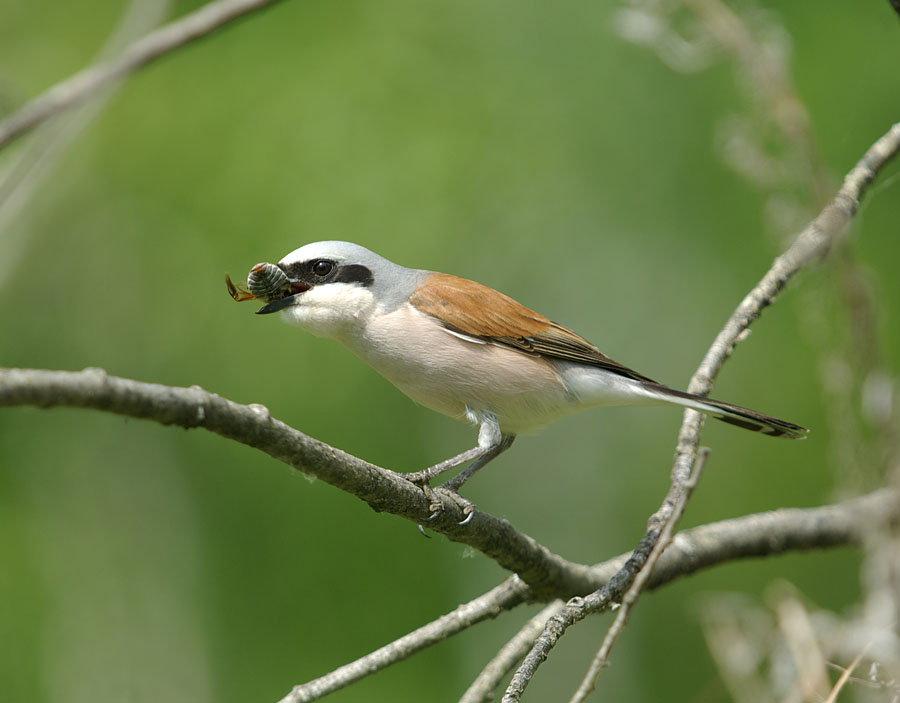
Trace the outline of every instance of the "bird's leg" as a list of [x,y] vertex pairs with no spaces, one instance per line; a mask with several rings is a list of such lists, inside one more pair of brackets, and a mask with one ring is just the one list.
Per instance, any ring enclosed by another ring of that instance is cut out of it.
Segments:
[[[425,521],[434,520],[442,510],[442,505],[440,500],[435,494],[429,483],[431,479],[459,465],[471,460],[478,460],[490,451],[490,447],[483,447],[479,445],[458,455],[418,472],[405,473],[403,477],[415,484],[420,486],[428,501],[431,514]],[[419,530],[424,534],[420,524]]]
[[[465,516],[463,520],[458,523],[464,526],[471,520],[474,514],[475,506],[473,502],[461,496],[458,491],[461,486],[477,471],[512,445],[516,435],[502,435],[500,442],[474,461],[471,465],[454,477],[433,489],[448,495],[462,508]],[[432,520],[440,514],[442,504],[438,501],[434,501],[432,507],[436,510],[427,520]]]
[[421,471],[408,473],[403,475],[408,481],[420,485],[426,485],[430,480],[447,471],[468,461],[474,460],[479,458],[489,451],[491,447],[485,447],[477,446]]
[[484,415],[479,431],[478,446],[422,471],[404,475],[407,479],[421,486],[429,500],[432,513],[426,521],[434,520],[442,511],[441,502],[428,483],[429,480],[454,467],[471,460],[472,464],[453,478],[438,487],[443,493],[447,494],[462,507],[466,517],[461,524],[467,524],[474,512],[474,504],[459,495],[458,490],[472,475],[494,458],[511,446],[516,435],[505,435],[501,432],[499,424],[493,415]]
[[490,448],[488,451],[479,457],[468,467],[456,476],[437,487],[449,492],[456,493],[473,474],[511,446],[516,436],[514,435],[501,435],[499,443]]

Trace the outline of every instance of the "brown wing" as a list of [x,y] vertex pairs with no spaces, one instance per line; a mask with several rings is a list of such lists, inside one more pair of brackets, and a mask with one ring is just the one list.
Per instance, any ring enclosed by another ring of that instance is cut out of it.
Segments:
[[579,335],[533,311],[498,291],[473,281],[446,274],[434,273],[410,296],[409,301],[416,309],[437,319],[449,330],[480,341],[505,347],[529,354],[587,364],[605,369],[626,377],[647,382],[654,381],[612,360]]

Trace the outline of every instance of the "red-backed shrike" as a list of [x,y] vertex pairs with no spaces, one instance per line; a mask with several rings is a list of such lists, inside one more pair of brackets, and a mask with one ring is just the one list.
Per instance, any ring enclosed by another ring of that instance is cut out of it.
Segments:
[[[735,405],[668,388],[610,359],[584,338],[485,285],[451,275],[400,266],[354,243],[335,241],[310,243],[288,254],[277,265],[259,264],[251,271],[249,285],[255,296],[268,302],[258,314],[281,312],[282,319],[315,335],[338,340],[416,402],[434,410],[479,426],[477,447],[407,477],[427,490],[430,479],[469,460],[473,464],[440,487],[454,494],[470,517],[474,506],[456,493],[472,474],[510,446],[517,434],[532,432],[570,413],[599,406],[672,404],[697,410],[730,424],[777,437],[804,438],[806,428]],[[432,497],[432,506],[436,512],[441,504]]]

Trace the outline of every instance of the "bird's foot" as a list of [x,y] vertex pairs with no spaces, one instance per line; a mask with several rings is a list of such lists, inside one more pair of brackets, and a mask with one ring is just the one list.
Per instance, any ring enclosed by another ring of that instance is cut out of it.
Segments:
[[[454,501],[463,510],[464,518],[457,524],[464,525],[469,523],[474,515],[475,507],[474,503],[462,497],[458,492],[454,480],[446,482],[437,487],[433,487],[425,480],[412,480],[410,481],[420,487],[429,503],[430,515],[421,522],[428,523],[432,522],[444,512],[444,506],[438,492]],[[420,523],[419,528],[424,535],[424,528]],[[405,477],[410,480],[410,474]]]
[[[471,501],[461,496],[458,492],[453,480],[443,483],[432,491],[437,491],[449,498],[461,508],[464,516],[463,520],[458,522],[459,525],[466,525],[472,520],[475,510],[475,504]],[[429,521],[437,517],[443,510],[443,505],[438,501],[437,511],[428,518]]]
[[443,510],[442,503],[428,482],[429,478],[421,475],[426,472],[418,472],[414,474],[406,474],[404,477],[422,490],[425,497],[429,504],[430,515],[417,525],[418,530],[423,537],[429,538],[422,523],[429,523],[438,517]]

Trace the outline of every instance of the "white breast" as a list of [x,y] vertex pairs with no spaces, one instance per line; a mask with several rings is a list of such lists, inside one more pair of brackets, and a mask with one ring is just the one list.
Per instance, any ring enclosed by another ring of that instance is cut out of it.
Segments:
[[404,305],[387,314],[373,316],[363,328],[341,340],[355,353],[415,401],[438,412],[464,420],[469,410],[479,417],[487,410],[496,416],[504,432],[516,434],[533,431],[577,409],[574,397],[568,392],[552,364],[539,357],[524,354],[490,344],[471,341],[449,332],[434,319],[409,305]]

